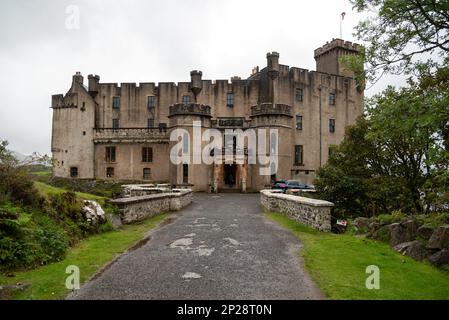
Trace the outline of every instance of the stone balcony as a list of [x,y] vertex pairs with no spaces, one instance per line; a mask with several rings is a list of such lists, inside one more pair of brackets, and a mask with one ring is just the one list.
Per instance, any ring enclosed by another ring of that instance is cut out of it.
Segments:
[[283,104],[263,103],[258,105],[251,107],[251,117],[257,116],[270,115],[282,115],[292,117],[291,106]]
[[185,105],[181,103],[178,103],[173,105],[169,107],[169,117],[178,115],[182,115],[186,116],[193,115],[209,117],[211,117],[211,107],[207,105],[199,104],[191,104]]
[[119,129],[111,128],[98,128],[94,130],[94,137],[93,139],[94,143],[169,143],[169,134],[165,128],[117,128]]

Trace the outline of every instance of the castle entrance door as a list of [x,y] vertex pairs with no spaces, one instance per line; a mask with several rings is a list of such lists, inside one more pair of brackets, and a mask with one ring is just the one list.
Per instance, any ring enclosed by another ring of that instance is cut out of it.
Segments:
[[224,164],[224,183],[227,187],[231,188],[235,187],[236,183],[237,173],[237,165],[235,164]]

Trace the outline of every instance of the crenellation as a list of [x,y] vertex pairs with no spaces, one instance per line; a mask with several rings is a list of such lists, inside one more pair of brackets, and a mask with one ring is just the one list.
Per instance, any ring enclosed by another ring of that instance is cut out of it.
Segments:
[[[232,128],[247,130],[276,129],[282,138],[279,144],[280,166],[275,179],[299,179],[305,183],[312,183],[317,169],[327,161],[329,145],[337,144],[343,139],[345,128],[354,122],[363,111],[363,92],[358,91],[355,79],[338,65],[341,53],[354,54],[358,46],[349,42],[334,40],[315,51],[317,60],[317,71],[279,64],[280,54],[276,52],[267,53],[267,66],[255,68],[249,78],[233,76],[229,79],[210,80],[202,78],[203,71],[197,70],[190,71],[190,80],[178,82],[146,82],[100,83],[99,75],[89,74],[87,89],[83,82],[83,77],[79,71],[73,77],[72,86],[66,95],[52,95],[53,118],[52,147],[55,158],[62,164],[54,169],[54,176],[70,177],[70,167],[77,166],[79,177],[112,180],[166,181],[172,184],[183,184],[185,179],[195,190],[208,191],[215,185],[220,189],[259,190],[268,186],[272,177],[258,176],[259,165],[234,165],[233,186],[227,184],[226,167],[201,164],[189,165],[188,178],[184,177],[182,165],[171,164],[169,160],[171,143],[168,138],[174,128],[183,128],[191,133],[193,121],[201,121],[202,131],[212,127],[221,130]],[[147,162],[142,161],[143,148],[151,149],[152,160]],[[296,163],[295,152],[296,145],[302,147],[302,163]],[[115,161],[108,161],[106,148],[114,148]],[[330,132],[329,120],[335,121],[335,132]]]

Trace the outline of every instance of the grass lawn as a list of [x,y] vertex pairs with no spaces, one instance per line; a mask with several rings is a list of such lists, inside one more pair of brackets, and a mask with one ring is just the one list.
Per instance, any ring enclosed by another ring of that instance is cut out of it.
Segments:
[[48,171],[38,171],[32,172],[29,174],[34,175],[39,177],[43,177],[48,178],[51,176],[51,170],[46,170]]
[[[42,196],[46,197],[50,194],[60,194],[68,191],[68,190],[60,188],[55,187],[44,183],[43,182],[35,181],[34,184],[37,189]],[[96,201],[102,205],[103,205],[106,198],[86,193],[79,192],[75,192],[78,197],[84,200],[92,200]]]
[[[301,252],[306,268],[313,279],[329,299],[449,299],[449,272],[437,269],[426,263],[416,261],[408,257],[403,256],[394,251],[386,244],[361,237],[349,235],[341,235],[320,232],[300,224],[283,215],[269,212],[267,216],[287,229],[291,230],[303,243],[304,247]],[[369,274],[364,273],[368,265],[377,265],[380,270],[380,289],[367,290],[365,286],[365,282]]]
[[92,236],[82,241],[74,247],[69,249],[66,257],[63,261],[47,265],[33,270],[21,272],[16,272],[13,277],[6,277],[0,274],[0,285],[22,283],[31,285],[24,290],[8,298],[16,299],[62,299],[70,292],[65,286],[65,280],[68,275],[65,272],[67,266],[72,265],[78,266],[80,270],[80,279],[82,283],[89,279],[96,271],[108,262],[112,260],[142,238],[152,229],[168,216],[163,214],[148,219],[140,223],[129,225],[125,225],[122,230],[108,232]]

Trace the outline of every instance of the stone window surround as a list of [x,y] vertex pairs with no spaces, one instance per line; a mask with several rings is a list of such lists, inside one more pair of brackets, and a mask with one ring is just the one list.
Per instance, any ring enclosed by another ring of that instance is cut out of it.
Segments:
[[143,179],[146,180],[150,180],[151,178],[151,168],[143,168]]
[[112,99],[112,108],[115,109],[119,109],[120,107],[120,96],[113,96]]
[[116,147],[114,146],[106,146],[105,149],[105,162],[108,163],[115,163],[117,159],[116,158],[117,153],[116,151]]
[[233,107],[234,105],[234,93],[232,92],[228,92],[226,96],[227,102],[227,106],[229,107]]
[[335,133],[336,126],[336,122],[335,119],[329,119],[329,132],[331,133]]
[[299,102],[303,102],[304,94],[303,88],[296,88],[295,91],[295,100]]

